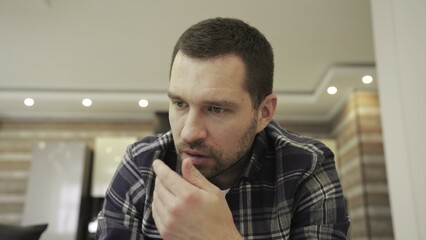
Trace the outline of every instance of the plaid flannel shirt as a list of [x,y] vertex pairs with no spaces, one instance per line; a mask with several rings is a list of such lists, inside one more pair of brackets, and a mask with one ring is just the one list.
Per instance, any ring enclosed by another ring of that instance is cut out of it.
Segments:
[[[251,157],[244,171],[227,194],[226,199],[233,216],[234,222],[241,235],[246,239],[346,239],[349,223],[342,190],[335,166],[333,153],[323,144],[315,140],[292,133],[280,127],[276,122],[272,121],[265,129],[256,136]],[[180,164],[176,156],[172,134],[169,132],[162,135],[148,137],[130,146],[127,151],[107,191],[104,206],[98,217],[99,224],[96,239],[161,239],[153,219],[151,208],[155,179],[155,175],[152,168],[152,162],[156,159],[162,159],[166,164],[180,174]]]

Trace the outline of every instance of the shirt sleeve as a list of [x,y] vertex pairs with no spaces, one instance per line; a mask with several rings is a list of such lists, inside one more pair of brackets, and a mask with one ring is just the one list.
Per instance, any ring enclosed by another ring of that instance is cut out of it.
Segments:
[[340,183],[335,166],[333,153],[327,149],[324,160],[320,161],[312,173],[305,179],[301,183],[294,199],[295,207],[292,221],[291,234],[290,239],[346,239],[350,222],[346,210],[345,201]]
[[98,216],[98,227],[96,235],[96,239],[100,240],[119,239],[144,239],[141,232],[142,226],[142,218],[140,208],[136,207],[143,200],[145,193],[145,184],[141,175],[132,159],[131,148],[129,147],[125,155],[123,160],[120,164],[107,191],[103,207]]

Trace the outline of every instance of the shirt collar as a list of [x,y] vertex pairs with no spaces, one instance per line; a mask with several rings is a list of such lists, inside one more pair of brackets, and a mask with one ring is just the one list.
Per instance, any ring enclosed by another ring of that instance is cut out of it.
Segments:
[[261,170],[264,163],[262,160],[267,153],[270,147],[270,143],[265,129],[264,129],[256,135],[255,139],[253,143],[252,152],[252,154],[241,176],[240,181],[243,177],[252,181],[258,179],[258,177],[260,170]]

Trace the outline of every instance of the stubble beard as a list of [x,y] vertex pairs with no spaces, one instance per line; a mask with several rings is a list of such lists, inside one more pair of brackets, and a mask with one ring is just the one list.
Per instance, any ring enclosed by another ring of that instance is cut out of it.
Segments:
[[252,121],[250,125],[243,136],[238,140],[238,149],[236,152],[225,155],[223,152],[205,144],[204,140],[198,140],[191,142],[182,142],[175,146],[177,150],[178,160],[183,161],[182,156],[184,149],[189,148],[200,151],[207,155],[216,162],[213,168],[205,168],[201,166],[195,166],[206,178],[210,178],[215,177],[219,175],[235,165],[241,160],[247,156],[252,144],[256,134],[257,122],[257,117],[253,117]]

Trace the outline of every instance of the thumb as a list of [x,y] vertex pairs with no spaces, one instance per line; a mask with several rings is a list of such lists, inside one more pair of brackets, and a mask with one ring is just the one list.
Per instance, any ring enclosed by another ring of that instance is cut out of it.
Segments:
[[182,174],[184,179],[193,185],[199,188],[203,189],[207,191],[211,190],[213,186],[204,176],[193,164],[191,160],[192,159],[187,158],[183,160],[182,165]]

